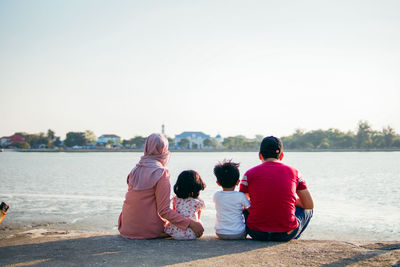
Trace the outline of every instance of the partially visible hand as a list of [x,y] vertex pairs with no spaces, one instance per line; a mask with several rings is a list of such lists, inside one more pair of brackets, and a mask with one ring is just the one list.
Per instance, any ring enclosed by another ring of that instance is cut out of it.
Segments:
[[192,219],[189,225],[189,226],[193,231],[195,233],[196,237],[201,237],[204,231],[204,229],[202,225],[200,225],[202,224],[193,220]]

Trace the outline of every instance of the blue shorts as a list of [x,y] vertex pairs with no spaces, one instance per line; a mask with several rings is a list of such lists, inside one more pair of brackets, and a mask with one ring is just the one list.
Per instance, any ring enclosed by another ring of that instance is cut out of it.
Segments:
[[313,214],[313,210],[305,210],[302,208],[296,207],[295,215],[297,219],[298,224],[297,228],[293,230],[293,232],[289,234],[285,232],[262,232],[250,229],[246,225],[246,230],[248,234],[252,237],[252,239],[263,241],[288,241],[292,239],[298,239],[308,225],[310,221]]

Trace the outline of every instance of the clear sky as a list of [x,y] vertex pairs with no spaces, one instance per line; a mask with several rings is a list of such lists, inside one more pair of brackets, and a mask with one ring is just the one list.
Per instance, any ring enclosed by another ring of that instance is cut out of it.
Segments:
[[316,0],[312,1],[220,1],[216,0],[148,1],[109,1],[91,0],[61,1],[47,0],[27,1],[1,0],[0,5],[0,136],[10,135],[17,131],[45,132],[50,128],[63,138],[68,131],[93,130],[97,136],[113,133],[125,138],[161,131],[161,124],[165,124],[167,135],[173,136],[184,131],[202,131],[213,136],[219,133],[224,137],[241,134],[252,138],[255,134],[283,136],[291,134],[298,128],[309,130],[335,128],[345,131],[355,129],[359,120],[367,120],[377,131],[390,124],[399,133],[400,127],[400,1],[351,0],[339,1]]

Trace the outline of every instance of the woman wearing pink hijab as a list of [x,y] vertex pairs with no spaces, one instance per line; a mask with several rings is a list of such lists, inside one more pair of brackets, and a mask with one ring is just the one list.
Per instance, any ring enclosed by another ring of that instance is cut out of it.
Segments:
[[144,154],[138,164],[131,171],[127,179],[128,187],[121,213],[119,217],[118,228],[121,235],[126,238],[139,239],[157,238],[165,236],[164,231],[164,227],[166,220],[184,230],[189,227],[193,230],[197,237],[201,236],[204,230],[201,224],[176,212],[170,208],[170,175],[166,167],[170,157],[170,153],[168,150],[168,140],[164,135],[152,133],[146,140],[144,148]]

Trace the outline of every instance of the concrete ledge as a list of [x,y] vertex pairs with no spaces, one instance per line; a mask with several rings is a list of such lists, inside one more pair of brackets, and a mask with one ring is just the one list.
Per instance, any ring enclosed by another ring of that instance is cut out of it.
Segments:
[[35,229],[37,231],[14,234],[0,240],[0,260],[1,266],[28,266],[32,265],[45,266],[68,266],[72,265],[87,266],[97,265],[112,266],[163,266],[167,265],[186,266],[206,266],[217,265],[246,266],[250,265],[281,266],[305,265],[310,266],[342,266],[351,264],[355,266],[400,266],[400,242],[348,242],[313,240],[294,240],[286,243],[274,242],[260,242],[251,240],[223,241],[211,236],[207,236],[193,241],[178,241],[170,239],[138,240],[125,239],[116,234],[73,231],[48,231]]

